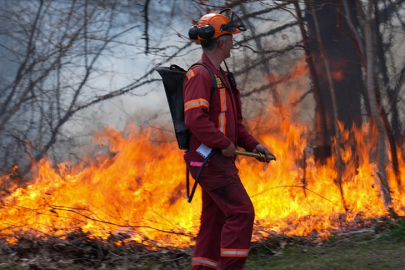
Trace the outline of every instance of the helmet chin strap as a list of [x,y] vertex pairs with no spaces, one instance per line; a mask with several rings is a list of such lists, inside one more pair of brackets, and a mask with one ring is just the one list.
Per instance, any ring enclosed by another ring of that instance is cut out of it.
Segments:
[[224,63],[228,73],[229,73],[229,69],[224,59],[223,61]]
[[231,85],[231,87],[232,89],[237,87],[235,79],[233,73],[229,71],[229,69],[224,59],[223,61],[224,63],[228,73],[228,79]]

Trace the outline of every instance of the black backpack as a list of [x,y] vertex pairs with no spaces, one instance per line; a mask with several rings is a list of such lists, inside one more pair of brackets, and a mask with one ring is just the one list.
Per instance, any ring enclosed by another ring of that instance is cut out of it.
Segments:
[[[185,124],[184,119],[184,109],[183,86],[185,76],[188,71],[176,65],[172,65],[169,67],[161,67],[154,69],[159,73],[162,78],[174,126],[176,138],[180,149],[185,150],[189,149],[189,142],[190,132]],[[215,75],[206,63],[202,62],[198,62],[193,64],[189,69],[196,65],[202,65],[210,72],[212,83],[211,93],[211,97],[216,88],[217,88]]]

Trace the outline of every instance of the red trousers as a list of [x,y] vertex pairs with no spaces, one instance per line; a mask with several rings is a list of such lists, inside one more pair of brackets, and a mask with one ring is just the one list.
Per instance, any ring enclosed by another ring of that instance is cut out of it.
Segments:
[[[227,270],[235,270],[242,269],[245,263],[249,251],[251,240],[254,218],[254,209],[250,199],[238,176],[238,171],[233,162],[229,159],[224,157],[220,154],[216,154],[211,160],[208,165],[204,170],[199,182],[202,189],[202,209],[200,230],[198,234],[194,251],[192,266],[192,270],[210,270],[214,269]],[[186,156],[185,159],[192,175],[195,176],[199,168],[190,166]]]

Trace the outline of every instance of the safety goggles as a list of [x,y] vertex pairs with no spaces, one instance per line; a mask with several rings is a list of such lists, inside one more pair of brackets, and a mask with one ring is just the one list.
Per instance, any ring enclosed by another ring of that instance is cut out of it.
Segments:
[[229,18],[230,20],[228,24],[225,24],[221,25],[220,32],[225,31],[231,32],[235,31],[235,28],[241,31],[245,31],[248,29],[243,23],[241,19],[235,14],[231,8],[228,8],[223,10],[218,14],[221,14]]

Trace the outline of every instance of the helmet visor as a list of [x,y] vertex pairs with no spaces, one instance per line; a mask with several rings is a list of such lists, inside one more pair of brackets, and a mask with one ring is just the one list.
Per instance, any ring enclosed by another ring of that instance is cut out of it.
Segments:
[[221,32],[224,31],[232,32],[235,31],[235,28],[241,31],[245,31],[248,29],[246,25],[244,25],[241,19],[236,15],[231,8],[228,8],[223,10],[218,14],[221,14],[229,18],[230,20],[228,24],[224,25],[221,26]]

